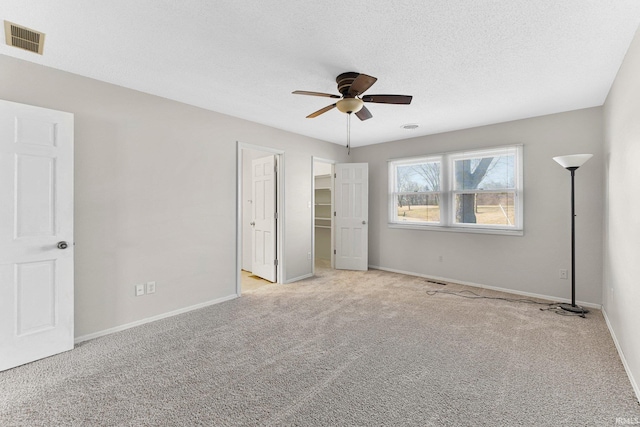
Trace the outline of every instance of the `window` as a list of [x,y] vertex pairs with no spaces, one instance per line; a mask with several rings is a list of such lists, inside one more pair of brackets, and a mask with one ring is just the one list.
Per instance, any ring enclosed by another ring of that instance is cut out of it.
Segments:
[[395,216],[399,221],[414,223],[439,223],[440,219],[441,175],[441,163],[440,158],[434,157],[395,162],[395,171],[393,175],[395,180],[393,200],[394,198]]
[[491,149],[443,154],[426,157],[393,160],[389,161],[389,183],[390,191],[389,225],[410,228],[439,229],[449,229],[459,231],[492,232],[522,234],[522,145]]

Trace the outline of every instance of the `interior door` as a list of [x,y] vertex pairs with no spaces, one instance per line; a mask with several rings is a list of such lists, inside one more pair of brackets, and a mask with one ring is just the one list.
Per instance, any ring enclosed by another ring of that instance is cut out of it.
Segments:
[[0,370],[4,370],[61,352],[72,349],[74,344],[74,314],[73,185],[73,114],[66,113],[0,100]]
[[276,161],[274,155],[252,160],[252,196],[253,200],[252,207],[252,273],[269,281],[275,282],[277,269],[276,256],[276,228],[277,224],[276,197]]
[[363,163],[335,164],[335,231],[336,235],[335,242],[335,269],[368,270],[368,163]]

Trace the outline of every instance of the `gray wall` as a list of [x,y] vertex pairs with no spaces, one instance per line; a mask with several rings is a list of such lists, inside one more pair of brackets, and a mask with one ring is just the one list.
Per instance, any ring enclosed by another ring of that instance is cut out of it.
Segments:
[[[602,111],[600,107],[470,129],[357,148],[352,151],[355,162],[369,162],[370,194],[369,264],[374,266],[460,281],[555,297],[570,298],[570,280],[559,279],[559,269],[570,269],[570,174],[553,161],[552,157],[566,154],[593,153],[595,157],[577,171],[576,197],[577,221],[577,299],[596,304],[601,303],[602,259],[603,166],[602,151]],[[524,236],[515,236],[393,229],[388,227],[388,182],[387,159],[496,146],[517,143],[524,144]]]
[[[311,156],[346,160],[346,150],[342,147],[124,88],[0,55],[0,99],[75,113],[75,319],[76,336],[82,336],[183,308],[235,294],[236,262],[236,141],[284,150],[286,167],[285,208],[286,281],[311,273],[311,262],[306,255],[311,249]],[[152,280],[157,282],[156,294],[134,297],[134,284]]]
[[640,221],[638,216],[640,211],[640,194],[637,188],[640,182],[640,78],[640,32],[637,32],[604,105],[606,194],[604,254],[603,306],[611,327],[626,361],[626,365],[637,395],[640,396],[640,333],[638,329],[640,322]]

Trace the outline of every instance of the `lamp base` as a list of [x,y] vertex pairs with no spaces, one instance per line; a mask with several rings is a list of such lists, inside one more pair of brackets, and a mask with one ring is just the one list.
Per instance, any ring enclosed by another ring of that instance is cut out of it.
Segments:
[[561,304],[558,306],[564,310],[580,314],[585,314],[589,312],[589,310],[577,305],[565,304]]

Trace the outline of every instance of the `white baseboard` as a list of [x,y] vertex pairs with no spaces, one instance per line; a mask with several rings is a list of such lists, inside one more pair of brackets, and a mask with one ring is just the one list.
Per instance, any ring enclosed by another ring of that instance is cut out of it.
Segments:
[[190,306],[158,315],[136,321],[97,332],[81,336],[75,338],[74,343],[76,344],[93,339],[104,336],[155,321],[202,308],[238,298],[238,295],[233,294],[228,296]]
[[[524,296],[566,303],[571,303],[569,299],[521,291],[507,288],[503,288],[476,283],[463,281],[441,277],[388,268],[374,265],[369,265],[369,268],[379,270],[402,274],[445,282],[458,284],[487,289]],[[601,309],[602,305],[580,301],[576,301],[576,304],[590,308]]]
[[287,284],[299,281],[305,279],[315,276],[311,273],[308,274],[300,276],[290,279],[287,280],[283,283]]
[[640,388],[633,375],[627,362],[621,347],[613,329],[605,310],[603,306],[602,311],[605,321],[613,340],[619,355],[624,367],[633,389],[636,395],[636,400],[640,403]]

